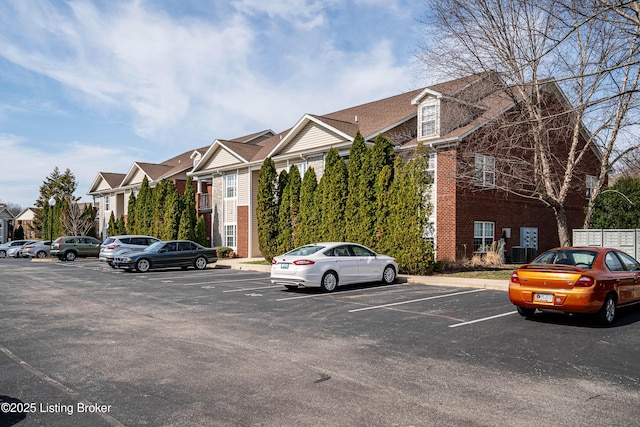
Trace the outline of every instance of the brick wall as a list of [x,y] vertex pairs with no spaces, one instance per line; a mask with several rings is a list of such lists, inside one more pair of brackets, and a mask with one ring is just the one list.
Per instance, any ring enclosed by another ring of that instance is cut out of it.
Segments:
[[437,171],[436,184],[437,188],[436,203],[436,248],[438,260],[445,260],[452,261],[456,259],[456,217],[457,205],[456,200],[457,196],[456,189],[457,152],[455,148],[450,148],[439,150],[437,158]]
[[237,255],[240,257],[248,257],[249,233],[249,211],[248,206],[237,206]]

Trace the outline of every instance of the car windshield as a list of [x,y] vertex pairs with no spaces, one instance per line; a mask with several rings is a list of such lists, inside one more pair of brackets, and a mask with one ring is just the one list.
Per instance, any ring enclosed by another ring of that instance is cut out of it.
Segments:
[[144,252],[156,252],[163,246],[165,242],[159,241],[158,241],[149,246],[144,249]]
[[562,249],[558,250],[551,250],[544,253],[530,263],[535,264],[559,264],[575,266],[586,268],[591,268],[598,254],[596,251],[584,249]]
[[286,253],[286,255],[293,256],[306,256],[311,255],[325,248],[323,247],[325,246],[310,245],[308,246],[303,246]]

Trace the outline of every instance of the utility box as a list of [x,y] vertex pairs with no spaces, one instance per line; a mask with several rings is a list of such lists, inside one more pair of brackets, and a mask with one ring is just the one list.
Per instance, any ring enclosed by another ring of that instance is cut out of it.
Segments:
[[518,264],[523,264],[528,263],[533,260],[536,256],[537,252],[535,248],[530,247],[514,246],[511,252],[511,263]]

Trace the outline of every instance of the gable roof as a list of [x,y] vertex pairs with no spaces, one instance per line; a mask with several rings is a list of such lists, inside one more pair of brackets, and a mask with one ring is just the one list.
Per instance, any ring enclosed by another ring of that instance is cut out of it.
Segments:
[[15,218],[15,217],[11,211],[3,204],[0,204],[0,218],[7,219],[11,219]]
[[194,175],[203,170],[205,165],[208,164],[218,150],[223,149],[237,159],[242,163],[250,163],[264,148],[265,142],[271,140],[276,136],[272,130],[268,129],[241,137],[230,140],[217,139],[208,147],[205,153],[200,159],[197,164],[189,174]]
[[106,182],[110,189],[118,188],[127,174],[104,172],[99,172],[92,184],[87,194],[90,195],[99,194],[98,187],[101,182]]
[[[36,212],[36,208],[28,207],[18,214],[14,219],[18,221],[23,220],[32,220]],[[25,217],[24,219],[21,217]]]

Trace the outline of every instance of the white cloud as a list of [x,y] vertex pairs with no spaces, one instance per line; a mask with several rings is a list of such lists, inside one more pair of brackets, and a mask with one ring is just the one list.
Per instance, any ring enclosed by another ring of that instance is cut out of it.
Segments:
[[[30,204],[36,199],[38,187],[56,165],[62,169],[69,167],[81,183],[77,191],[84,194],[99,171],[126,172],[134,161],[161,161],[188,149],[204,146],[217,138],[233,137],[268,128],[279,131],[291,126],[306,112],[322,114],[412,89],[410,68],[395,42],[385,38],[391,31],[380,31],[380,35],[350,25],[345,9],[360,15],[359,7],[380,8],[382,21],[385,12],[398,12],[397,1],[357,0],[353,3],[334,0],[234,0],[231,4],[214,8],[216,14],[192,16],[173,14],[161,9],[162,1],[140,0],[103,2],[104,8],[85,0],[62,2],[22,0],[6,4],[0,10],[0,55],[37,83],[20,81],[31,92],[0,101],[0,120],[7,123],[15,116],[25,123],[47,116],[65,116],[65,130],[56,138],[83,142],[58,142],[54,153],[35,148],[45,146],[33,137],[0,136],[2,153],[14,153],[5,177],[24,175],[24,165],[37,172],[36,180],[14,179],[10,186],[0,184],[0,199]],[[118,136],[105,148],[85,141],[110,140],[73,132],[73,120],[82,120],[87,111],[91,117],[79,132],[91,132],[91,123],[105,117],[108,123],[99,127],[102,132],[128,121],[129,129],[113,132]],[[148,139],[147,151],[133,152],[120,141],[129,131]],[[63,120],[48,120],[50,126]],[[50,78],[60,85],[50,85]]]
[[306,30],[310,30],[324,24],[327,18],[327,9],[340,4],[339,0],[271,0],[267,1],[261,0],[243,0],[232,2],[232,5],[240,12],[245,14],[252,15],[263,13],[272,18],[279,18],[290,23],[295,27]]
[[39,188],[56,166],[62,171],[69,168],[74,175],[78,184],[75,196],[84,196],[95,178],[100,171],[116,172],[128,170],[135,160],[139,153],[115,148],[103,147],[75,142],[59,147],[55,151],[36,149],[21,137],[8,134],[0,134],[0,152],[8,154],[2,156],[2,186],[0,186],[0,200],[13,203],[19,204],[24,208],[34,205],[36,200],[39,196]]

